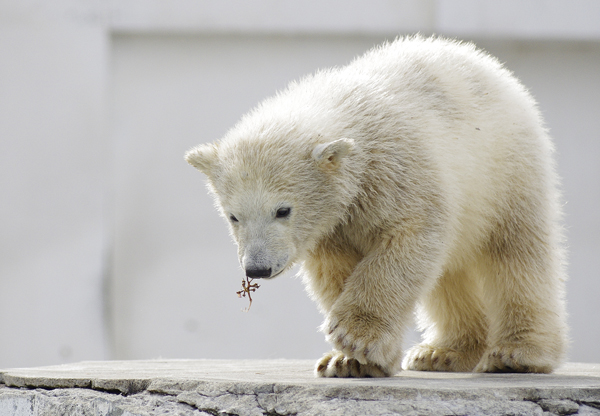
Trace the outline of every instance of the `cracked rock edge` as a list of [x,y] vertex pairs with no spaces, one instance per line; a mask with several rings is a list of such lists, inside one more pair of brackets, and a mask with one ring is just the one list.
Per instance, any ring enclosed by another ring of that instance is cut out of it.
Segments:
[[[403,389],[402,397],[394,397],[388,389],[375,386],[371,388],[360,388],[323,386],[319,389],[308,386],[262,383],[189,381],[177,382],[142,380],[63,380],[72,383],[76,381],[77,386],[69,388],[59,387],[48,387],[41,389],[16,380],[16,386],[6,386],[4,376],[0,373],[0,400],[4,391],[21,392],[25,391],[41,393],[51,391],[75,393],[79,390],[86,390],[138,400],[143,395],[160,399],[161,403],[168,405],[176,403],[186,406],[189,411],[182,414],[241,415],[268,415],[272,416],[310,414],[318,408],[328,408],[332,411],[360,407],[359,402],[370,402],[381,405],[389,411],[400,410],[431,410],[436,401],[441,405],[454,407],[458,406],[457,410],[466,410],[479,402],[491,399],[498,404],[518,406],[518,403],[530,403],[540,407],[546,414],[563,415],[578,414],[584,407],[586,414],[600,414],[600,389],[525,389],[506,389],[503,395],[486,398],[482,391],[455,390],[449,391],[429,391],[424,395],[417,389]],[[379,394],[373,395],[374,388]],[[131,407],[126,402],[122,406]]]

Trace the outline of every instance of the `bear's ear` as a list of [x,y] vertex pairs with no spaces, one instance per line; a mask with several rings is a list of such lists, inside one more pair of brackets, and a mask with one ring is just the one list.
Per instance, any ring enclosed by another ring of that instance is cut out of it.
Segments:
[[331,142],[317,145],[312,152],[312,156],[320,168],[325,169],[333,170],[338,168],[342,159],[350,153],[354,146],[354,140],[345,138],[343,138]]
[[185,159],[188,163],[202,172],[208,176],[211,174],[213,168],[216,163],[217,157],[217,150],[214,144],[203,144],[189,150],[185,155]]

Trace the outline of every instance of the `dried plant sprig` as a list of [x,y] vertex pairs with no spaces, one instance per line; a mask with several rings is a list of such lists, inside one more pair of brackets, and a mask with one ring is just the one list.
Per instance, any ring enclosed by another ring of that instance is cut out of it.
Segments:
[[256,283],[252,283],[253,279],[246,276],[245,280],[242,280],[242,290],[236,292],[239,298],[248,296],[249,300],[249,304],[247,308],[243,309],[244,312],[248,312],[251,306],[252,302],[251,292],[255,292],[260,286]]

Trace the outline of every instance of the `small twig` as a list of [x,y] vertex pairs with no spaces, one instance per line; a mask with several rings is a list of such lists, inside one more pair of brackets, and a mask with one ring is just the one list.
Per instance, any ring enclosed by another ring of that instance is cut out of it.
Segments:
[[239,298],[246,297],[247,294],[249,299],[249,304],[247,308],[242,310],[245,312],[248,312],[251,306],[252,302],[251,292],[255,292],[260,286],[256,283],[252,283],[253,279],[246,276],[245,280],[242,280],[242,290],[236,292]]

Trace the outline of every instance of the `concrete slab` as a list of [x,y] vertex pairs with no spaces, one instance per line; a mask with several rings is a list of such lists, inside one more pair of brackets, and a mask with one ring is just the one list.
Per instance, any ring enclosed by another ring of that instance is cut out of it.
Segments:
[[[47,367],[0,370],[0,415],[59,415],[77,414],[110,415],[148,415],[169,414],[298,415],[419,414],[475,414],[479,415],[530,414],[600,414],[600,364],[568,363],[553,374],[487,374],[422,372],[406,371],[386,379],[318,379],[313,376],[313,361],[301,360],[151,360],[136,361],[87,362]],[[74,414],[68,409],[79,409]]]

